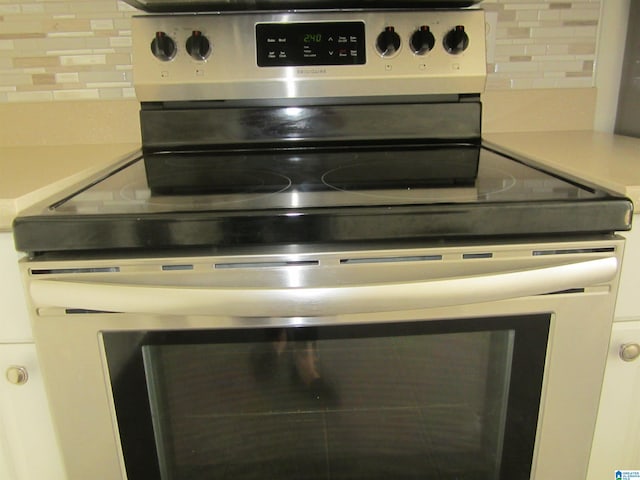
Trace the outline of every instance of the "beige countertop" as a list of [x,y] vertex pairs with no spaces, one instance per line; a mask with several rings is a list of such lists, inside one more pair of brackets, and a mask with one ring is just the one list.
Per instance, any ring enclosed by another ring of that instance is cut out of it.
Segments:
[[[559,132],[492,133],[484,135],[485,144],[524,159],[529,163],[576,180],[597,185],[629,197],[636,205],[640,205],[640,139],[587,131],[563,131]],[[10,230],[12,220],[20,211],[73,185],[80,185],[88,178],[136,153],[140,147],[134,143],[102,145],[73,145],[0,147],[0,230]]]
[[527,160],[528,163],[558,174],[569,177],[576,181],[597,185],[616,193],[625,195],[633,201],[636,206],[640,205],[640,139],[590,131],[562,131],[558,132],[495,133],[484,135],[485,145]]
[[39,201],[43,200],[75,184],[79,184],[97,173],[135,153],[140,147],[134,143],[121,144],[89,145],[20,146],[0,147],[0,231],[10,229],[12,221],[19,212]]

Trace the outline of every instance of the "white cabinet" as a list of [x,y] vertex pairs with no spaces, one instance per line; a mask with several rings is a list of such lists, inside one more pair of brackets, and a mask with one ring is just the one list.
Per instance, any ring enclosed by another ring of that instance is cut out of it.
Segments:
[[626,239],[625,250],[615,316],[617,321],[640,319],[640,214],[635,214],[633,223],[634,227],[630,232],[623,233]]
[[588,480],[598,480],[615,479],[615,470],[640,470],[640,357],[633,361],[623,361],[620,356],[621,346],[635,344],[640,345],[640,321],[616,322],[613,328],[599,413],[589,469]]
[[63,480],[65,476],[63,471],[61,458],[51,423],[49,408],[41,377],[34,345],[30,343],[24,344],[0,344],[0,421],[0,477],[4,480]]
[[640,267],[640,215],[634,215],[634,230],[623,235],[627,238],[615,315],[597,422],[587,480],[615,479],[615,470],[640,470],[640,358],[630,361],[625,361],[620,357],[621,348],[626,345],[631,349],[636,345],[640,346]]
[[2,308],[0,315],[0,480],[63,480],[65,477],[58,447],[53,430],[50,413],[32,337],[29,318],[17,263],[19,255],[14,249],[11,233],[0,233],[0,304]]
[[32,341],[32,336],[29,317],[26,305],[26,300],[21,281],[17,262],[20,255],[15,251],[11,232],[0,232],[0,303],[2,307],[2,313],[0,317],[0,343],[23,343]]

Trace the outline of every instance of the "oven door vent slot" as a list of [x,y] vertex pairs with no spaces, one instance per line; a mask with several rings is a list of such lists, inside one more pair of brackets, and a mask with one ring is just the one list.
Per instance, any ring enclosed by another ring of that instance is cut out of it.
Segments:
[[615,252],[615,247],[598,247],[596,248],[590,248],[568,249],[561,249],[539,250],[535,250],[532,252],[532,256],[559,255],[576,254],[606,253]]
[[46,275],[69,274],[103,273],[115,273],[120,272],[120,267],[84,267],[80,268],[38,269],[31,269],[30,271],[31,275]]
[[317,266],[321,263],[317,260],[306,260],[304,261],[285,261],[263,262],[242,262],[220,263],[216,263],[214,266],[215,269],[250,269],[273,268],[288,267],[311,266]]
[[481,253],[473,253],[463,254],[462,258],[465,260],[474,259],[486,259],[493,258],[493,253],[491,252],[485,252]]
[[416,262],[425,261],[435,261],[442,260],[442,255],[430,255],[426,256],[412,256],[390,257],[378,257],[356,258],[341,259],[339,264],[359,264],[382,263]]
[[550,295],[571,294],[582,294],[586,292],[585,288],[570,288],[572,289],[568,289],[559,291],[549,292],[541,295]]
[[180,264],[176,265],[162,265],[162,267],[161,267],[163,271],[185,271],[192,270],[194,269],[194,265],[190,264]]
[[79,315],[94,314],[111,314],[118,313],[120,312],[107,311],[87,309],[75,308],[66,308],[65,310],[65,314],[68,315],[76,315],[81,314]]

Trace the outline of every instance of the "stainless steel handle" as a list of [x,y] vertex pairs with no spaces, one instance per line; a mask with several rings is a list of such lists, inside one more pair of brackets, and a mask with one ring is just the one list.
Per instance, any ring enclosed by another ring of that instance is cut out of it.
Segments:
[[615,256],[600,259],[522,271],[416,282],[304,288],[216,288],[99,283],[87,283],[75,281],[33,279],[30,284],[30,295],[36,307],[63,307],[127,313],[176,315],[213,315],[247,317],[303,317],[396,311],[470,304],[530,296],[597,284],[609,281],[616,275],[618,264]]
[[27,383],[29,376],[26,367],[22,366],[18,366],[12,365],[7,368],[6,373],[6,377],[9,382],[15,385],[23,385]]
[[637,360],[640,356],[640,344],[636,343],[628,343],[620,346],[619,353],[620,358],[625,362],[629,362]]

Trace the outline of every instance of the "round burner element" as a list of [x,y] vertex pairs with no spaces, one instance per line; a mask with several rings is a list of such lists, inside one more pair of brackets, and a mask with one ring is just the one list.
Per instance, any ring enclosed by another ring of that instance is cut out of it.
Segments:
[[477,156],[470,156],[460,155],[456,157],[448,151],[441,154],[437,151],[433,151],[431,155],[420,158],[419,154],[402,156],[389,154],[377,159],[340,166],[325,173],[322,177],[323,183],[336,190],[351,191],[378,190],[382,189],[401,190],[432,188],[447,186],[468,186],[474,183],[477,172]]
[[247,170],[239,168],[216,168],[204,165],[175,165],[174,169],[171,162],[167,162],[162,168],[154,169],[152,165],[147,165],[147,179],[150,187],[154,194],[169,195],[211,195],[270,194],[286,190],[291,184],[291,180],[284,175],[266,170]]

